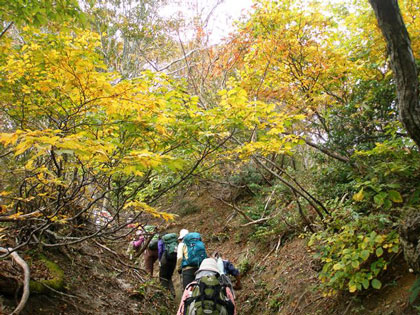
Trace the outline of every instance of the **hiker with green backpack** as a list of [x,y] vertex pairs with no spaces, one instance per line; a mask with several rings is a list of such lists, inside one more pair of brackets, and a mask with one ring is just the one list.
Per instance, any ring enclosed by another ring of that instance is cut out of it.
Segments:
[[158,243],[158,256],[160,268],[159,275],[160,282],[162,286],[166,288],[175,296],[175,291],[174,286],[172,280],[172,276],[174,272],[176,265],[177,252],[178,242],[178,237],[176,233],[169,233],[162,236]]
[[220,271],[217,262],[214,258],[205,258],[202,262],[196,274],[195,280],[188,285],[185,289],[178,310],[177,315],[193,315],[207,314],[230,315],[236,315],[236,310],[233,291],[230,286],[226,284]]
[[158,258],[158,249],[159,233],[158,235],[156,226],[151,225],[147,225],[144,229],[150,240],[150,236],[152,238],[151,239],[145,251],[144,250],[145,267],[146,271],[151,275],[149,276],[153,276],[153,270],[154,264]]
[[182,257],[177,259],[177,267],[178,273],[182,274],[182,288],[185,289],[188,284],[195,280],[195,274],[203,260],[207,257],[206,249],[202,241],[200,233],[196,232],[191,232],[186,234],[183,239],[179,246],[181,246],[180,251],[182,253]]

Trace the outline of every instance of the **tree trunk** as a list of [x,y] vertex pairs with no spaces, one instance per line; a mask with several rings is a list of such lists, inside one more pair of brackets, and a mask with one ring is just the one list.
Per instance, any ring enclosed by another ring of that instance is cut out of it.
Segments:
[[413,211],[408,214],[400,224],[399,229],[400,239],[404,254],[404,258],[415,273],[420,274],[420,244],[419,240],[420,230],[420,215],[417,211]]
[[420,148],[420,112],[418,80],[416,63],[412,52],[410,38],[401,15],[397,0],[369,0],[374,11],[380,28],[386,40],[390,57],[392,69],[396,80],[399,109],[400,118],[410,136]]

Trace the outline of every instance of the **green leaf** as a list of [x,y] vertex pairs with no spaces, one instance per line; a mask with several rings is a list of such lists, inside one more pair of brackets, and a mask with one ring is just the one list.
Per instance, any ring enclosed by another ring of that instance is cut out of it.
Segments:
[[410,303],[414,303],[417,298],[419,297],[420,289],[420,278],[417,278],[413,285],[409,290],[409,292],[411,292],[409,299]]
[[399,246],[398,245],[394,245],[390,250],[392,252],[397,253],[399,249]]
[[385,199],[383,208],[386,210],[391,208],[392,207],[392,203],[390,199],[386,198],[388,199]]
[[382,247],[378,247],[376,250],[376,256],[378,257],[382,256],[383,252],[383,251]]
[[362,286],[363,284],[364,289],[368,289],[369,285],[369,280],[368,279],[364,279],[362,282]]
[[389,192],[388,190],[388,195],[391,200],[396,203],[402,203],[403,201],[401,194],[398,191],[394,190],[390,190]]
[[374,196],[374,200],[375,204],[379,207],[383,205],[384,201],[387,196],[388,195],[384,192],[380,192],[382,193],[377,194]]
[[373,279],[371,282],[372,287],[376,289],[380,289],[382,285],[382,283],[377,279]]
[[367,260],[369,258],[370,252],[367,250],[363,250],[360,255],[360,256],[363,260]]

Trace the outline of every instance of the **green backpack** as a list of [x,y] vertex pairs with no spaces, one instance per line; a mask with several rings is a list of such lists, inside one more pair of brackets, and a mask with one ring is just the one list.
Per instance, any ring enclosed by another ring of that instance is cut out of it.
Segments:
[[[157,250],[158,248],[159,234],[157,233],[155,234],[154,234],[150,242],[149,243],[148,248],[151,250]],[[148,233],[153,233],[156,229],[156,227],[152,225],[146,225],[144,228],[145,232]]]
[[209,275],[203,277],[189,285],[194,286],[191,297],[187,298],[184,305],[184,315],[201,315],[207,314],[230,315],[234,315],[234,303],[227,297],[226,290],[226,286],[222,283],[219,275]]
[[164,254],[165,253],[167,258],[170,259],[176,259],[178,242],[178,235],[175,233],[168,233],[170,234],[165,234],[162,238],[165,248]]

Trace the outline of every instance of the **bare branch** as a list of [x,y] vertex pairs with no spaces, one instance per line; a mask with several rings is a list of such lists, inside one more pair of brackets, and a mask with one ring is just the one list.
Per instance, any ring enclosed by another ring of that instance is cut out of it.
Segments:
[[1,38],[2,38],[4,34],[8,31],[13,24],[15,22],[10,22],[12,23],[8,23],[10,24],[1,32],[0,37]]
[[249,222],[254,222],[247,214],[235,205],[230,203],[226,201],[221,198],[211,195],[214,198],[220,201],[226,205],[230,207],[236,211],[238,213],[245,219]]

